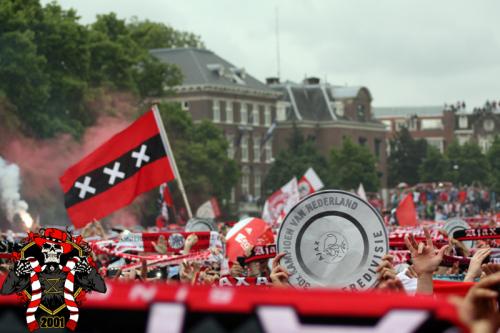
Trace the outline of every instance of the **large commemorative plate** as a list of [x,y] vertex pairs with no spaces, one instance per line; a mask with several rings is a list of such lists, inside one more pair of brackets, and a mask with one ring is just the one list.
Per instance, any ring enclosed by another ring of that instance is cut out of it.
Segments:
[[[454,237],[454,233],[457,231],[462,230],[466,230],[470,228],[469,224],[465,221],[459,218],[451,218],[444,224],[443,229],[447,232],[449,237]],[[475,245],[474,241],[462,241],[462,243],[470,249],[474,247]]]
[[217,227],[215,223],[212,219],[200,218],[192,218],[187,223],[185,228],[186,232],[202,232],[213,231],[217,231]]
[[389,246],[387,232],[382,217],[370,204],[356,195],[348,192],[337,190],[327,190],[314,193],[305,198],[293,207],[287,215],[281,225],[278,234],[277,245],[278,253],[285,252],[286,256],[281,260],[281,264],[291,273],[289,281],[292,285],[302,287],[331,287],[347,289],[363,290],[371,287],[376,283],[377,277],[376,268],[379,264],[383,255],[388,252]]

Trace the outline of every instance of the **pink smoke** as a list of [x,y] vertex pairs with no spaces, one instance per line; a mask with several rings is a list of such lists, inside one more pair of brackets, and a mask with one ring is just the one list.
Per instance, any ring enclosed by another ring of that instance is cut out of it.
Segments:
[[[22,179],[22,187],[23,197],[29,202],[62,205],[62,192],[59,185],[59,178],[64,172],[69,167],[91,152],[114,135],[128,126],[137,114],[136,103],[129,95],[115,93],[111,96],[106,96],[99,100],[93,102],[92,108],[100,110],[119,110],[114,116],[108,115],[100,116],[94,126],[87,128],[80,142],[68,135],[60,135],[56,138],[45,140],[37,140],[26,137],[18,133],[9,134],[0,144],[0,155],[9,161],[15,163],[20,167]],[[132,225],[137,223],[137,218],[125,209],[112,216],[112,224]]]

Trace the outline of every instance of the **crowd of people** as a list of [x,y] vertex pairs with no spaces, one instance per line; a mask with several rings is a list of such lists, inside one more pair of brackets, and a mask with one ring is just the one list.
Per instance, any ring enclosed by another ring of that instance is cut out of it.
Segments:
[[[499,254],[496,240],[476,241],[472,247],[446,234],[444,230],[439,229],[440,240],[431,235],[430,229],[435,228],[441,218],[455,216],[474,216],[488,210],[491,199],[487,189],[478,187],[457,188],[449,184],[437,185],[422,185],[403,191],[395,191],[390,204],[397,206],[400,194],[412,192],[420,217],[435,220],[423,226],[407,231],[404,237],[408,259],[397,261],[392,250],[384,256],[377,269],[378,279],[374,289],[411,294],[433,294],[435,281],[442,279],[474,283],[464,298],[455,297],[450,300],[456,305],[462,321],[471,327],[473,332],[496,332],[500,324],[497,300],[499,296],[500,278],[500,263],[495,259]],[[237,260],[229,260],[226,249],[226,237],[231,227],[224,223],[217,223],[217,241],[204,248],[199,247],[200,240],[197,232],[185,233],[183,227],[170,226],[163,229],[156,227],[128,229],[105,225],[97,220],[78,230],[72,230],[70,234],[82,236],[86,245],[92,249],[92,260],[98,273],[105,279],[119,281],[139,281],[153,283],[199,285],[252,285],[272,287],[287,287],[290,274],[281,263],[285,253],[277,253],[274,242],[252,243]],[[8,231],[0,235],[0,276],[16,270],[8,254],[17,250],[27,234]],[[161,235],[153,242],[150,250],[137,250],[115,251],[108,244],[116,244],[132,234],[156,233]],[[173,252],[170,240],[164,236],[178,232],[186,235],[181,248]],[[491,228],[497,226],[488,220],[483,226]],[[388,233],[394,232],[394,226],[387,226]],[[424,237],[417,234],[417,229],[422,230]],[[445,258],[461,258],[451,262]]]
[[480,186],[466,186],[458,187],[451,183],[427,183],[425,184],[418,184],[411,188],[403,188],[395,189],[391,192],[390,199],[390,207],[393,209],[397,208],[399,203],[406,195],[411,194],[413,198],[419,219],[424,220],[439,221],[443,221],[453,217],[473,217],[487,219],[491,218],[498,209],[495,194],[486,187]]

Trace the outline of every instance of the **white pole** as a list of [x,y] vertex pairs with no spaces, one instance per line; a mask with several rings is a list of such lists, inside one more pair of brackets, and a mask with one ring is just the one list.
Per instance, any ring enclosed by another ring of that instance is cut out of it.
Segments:
[[169,143],[168,137],[163,124],[157,105],[154,105],[152,108],[155,119],[159,129],[161,138],[165,147],[167,155],[173,168],[174,173],[175,177],[178,182],[181,193],[187,210],[188,216],[191,220],[192,216],[192,212],[185,190],[180,174],[178,170],[174,155]]

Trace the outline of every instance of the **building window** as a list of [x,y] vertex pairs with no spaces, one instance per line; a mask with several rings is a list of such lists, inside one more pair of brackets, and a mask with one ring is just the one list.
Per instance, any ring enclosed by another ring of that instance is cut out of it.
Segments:
[[391,131],[392,129],[392,124],[391,120],[381,120],[382,124],[384,124],[387,130]]
[[272,144],[271,139],[267,141],[265,145],[265,155],[266,163],[271,163],[273,158],[272,155]]
[[231,190],[230,197],[230,202],[234,204],[236,201],[236,192],[234,186]]
[[181,107],[183,111],[189,111],[189,102],[187,101],[182,101],[181,103]]
[[344,115],[344,103],[341,101],[335,101],[334,104],[334,109],[337,115],[341,117],[345,116]]
[[218,100],[213,100],[213,122],[217,123],[220,122],[220,104]]
[[230,123],[229,124],[233,123],[233,102],[231,101],[226,101],[225,112],[226,110],[226,123]]
[[268,105],[265,106],[264,117],[264,124],[267,128],[268,127],[271,125],[271,107]]
[[254,136],[253,139],[253,161],[259,163],[261,159],[261,156],[260,145],[257,139],[257,136]]
[[467,116],[460,116],[459,119],[459,127],[460,129],[464,129],[468,127],[468,120]]
[[359,104],[357,107],[357,116],[358,120],[364,121],[365,119],[365,109],[364,105]]
[[[286,110],[289,103],[278,101],[276,106],[277,110],[276,113],[277,121],[285,121],[287,115]],[[271,115],[270,108],[271,107],[267,106],[265,108],[265,126],[271,126],[267,124],[269,123],[271,119]],[[269,110],[269,115],[267,115],[266,110]]]
[[430,145],[436,147],[442,154],[444,151],[444,139],[442,138],[426,138],[427,143]]
[[400,131],[403,127],[407,127],[407,124],[406,120],[402,119],[397,119],[395,122],[396,131]]
[[261,175],[260,170],[256,169],[254,171],[254,197],[257,199],[261,197]]
[[240,114],[240,120],[241,124],[245,124],[245,126],[248,122],[248,105],[245,103],[241,103]]
[[227,135],[228,145],[228,151],[227,149],[228,158],[233,159],[234,157],[234,135]]
[[249,156],[248,149],[248,137],[247,135],[243,135],[241,141],[241,161],[246,162],[248,162],[248,154]]
[[359,137],[358,140],[359,145],[364,146],[366,145],[367,139],[363,137]]
[[380,157],[381,147],[382,141],[379,139],[375,139],[374,141],[374,145],[375,155],[377,158],[378,160]]
[[249,192],[249,183],[250,171],[248,166],[244,166],[242,169],[242,173],[241,186],[242,195],[247,196],[248,196]]
[[259,126],[260,120],[259,114],[260,116],[259,110],[259,106],[255,104],[256,105],[253,105],[253,124],[255,126]]
[[418,129],[418,118],[417,116],[413,116],[409,118],[410,131],[417,131]]
[[430,118],[432,119],[421,119],[421,130],[427,130],[438,129],[442,129],[442,121],[440,118],[436,119]]

